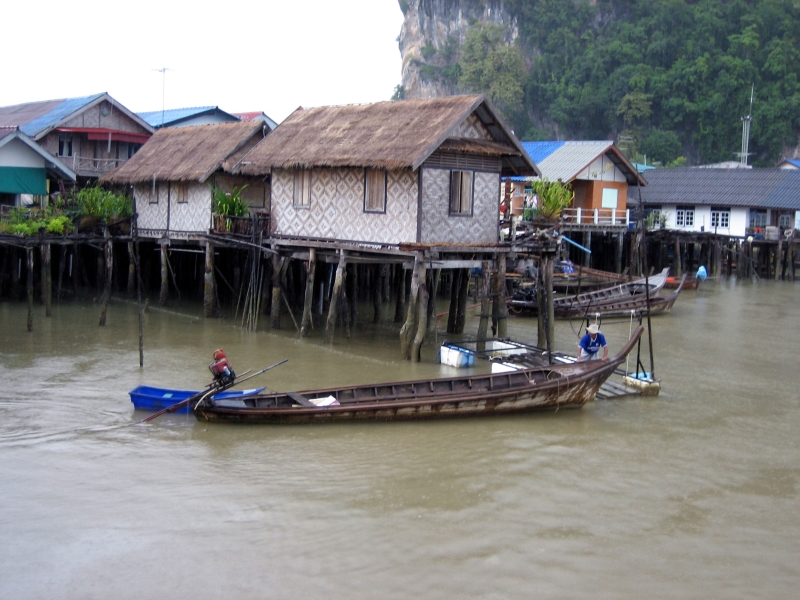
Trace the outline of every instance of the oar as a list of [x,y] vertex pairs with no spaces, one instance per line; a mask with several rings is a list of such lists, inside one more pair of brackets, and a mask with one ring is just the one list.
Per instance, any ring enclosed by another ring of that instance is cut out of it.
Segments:
[[208,396],[216,394],[249,380],[288,361],[288,359],[283,360],[242,379],[238,379],[233,382],[217,387],[211,387],[213,383],[206,387],[212,388],[203,391],[177,403],[163,409],[143,419],[138,423],[143,423],[151,421],[160,416],[166,413],[172,413],[195,401],[199,402],[205,400]]

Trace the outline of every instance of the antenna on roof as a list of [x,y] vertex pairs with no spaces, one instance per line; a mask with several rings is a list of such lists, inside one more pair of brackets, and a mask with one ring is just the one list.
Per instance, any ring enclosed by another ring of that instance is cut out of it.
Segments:
[[162,120],[160,126],[162,128],[164,124],[165,108],[165,75],[167,70],[172,70],[166,67],[164,67],[157,69],[152,69],[162,73]]
[[743,123],[742,142],[742,148],[740,153],[734,153],[740,157],[740,162],[743,166],[747,166],[747,158],[749,155],[749,144],[750,126],[752,118],[752,109],[754,94],[754,84],[752,84],[751,91],[750,106],[748,115],[744,117],[740,117]]

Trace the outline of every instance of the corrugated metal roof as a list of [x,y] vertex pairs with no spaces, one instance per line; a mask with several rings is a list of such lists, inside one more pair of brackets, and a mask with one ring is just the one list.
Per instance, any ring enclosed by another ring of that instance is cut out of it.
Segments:
[[[641,189],[642,202],[647,205],[704,205],[724,207],[746,207],[800,210],[800,171],[773,168],[769,169],[660,168],[646,172],[647,186]],[[630,186],[628,196],[632,204],[638,202],[638,189]]]
[[71,115],[100,98],[107,94],[102,93],[84,97],[65,99],[51,109],[30,121],[25,124],[20,124],[20,129],[29,136],[36,138],[40,132],[55,126]]
[[537,165],[544,160],[554,152],[563,146],[567,142],[561,141],[542,141],[524,142],[523,140],[522,145],[530,157]]
[[543,177],[551,181],[559,181],[568,182],[572,180],[584,169],[600,156],[604,154],[614,143],[609,141],[598,141],[574,142],[565,142],[540,162],[536,162],[543,173]]
[[215,106],[207,106],[203,107],[197,107],[173,109],[144,112],[137,113],[139,117],[143,119],[149,124],[154,127],[158,127],[165,123],[169,123],[185,119],[212,112],[218,107]]

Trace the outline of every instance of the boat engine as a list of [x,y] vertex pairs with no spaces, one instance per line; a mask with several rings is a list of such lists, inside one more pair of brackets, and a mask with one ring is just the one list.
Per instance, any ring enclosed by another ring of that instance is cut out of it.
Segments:
[[221,385],[228,385],[234,382],[236,376],[223,349],[219,348],[213,354],[214,361],[209,365],[209,369],[213,375],[215,382]]

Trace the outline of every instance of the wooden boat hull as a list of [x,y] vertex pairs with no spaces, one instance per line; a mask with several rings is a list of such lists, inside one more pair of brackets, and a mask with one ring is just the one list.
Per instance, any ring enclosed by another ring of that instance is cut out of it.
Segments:
[[[579,408],[593,399],[600,387],[624,360],[643,332],[640,326],[620,353],[610,360],[541,367],[494,374],[311,390],[294,393],[261,394],[242,400],[205,402],[194,408],[194,415],[201,421],[262,424],[286,424],[417,420],[512,414],[567,408]],[[314,406],[312,401],[334,397],[338,403],[330,406]]]
[[684,275],[677,289],[668,294],[649,297],[649,305],[647,295],[641,294],[633,297],[616,299],[583,306],[555,307],[553,315],[557,318],[577,318],[603,316],[608,317],[628,316],[633,312],[648,312],[652,315],[669,313],[682,290],[686,275]]

